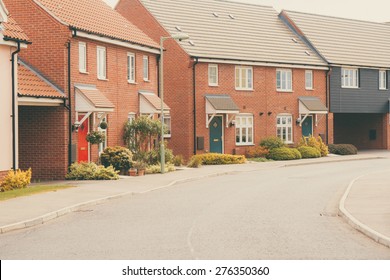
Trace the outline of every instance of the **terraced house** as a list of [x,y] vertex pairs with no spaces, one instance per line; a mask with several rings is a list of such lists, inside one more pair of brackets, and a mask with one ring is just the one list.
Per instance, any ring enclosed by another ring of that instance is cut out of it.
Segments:
[[329,82],[329,89],[330,110],[334,115],[334,143],[352,143],[360,149],[390,149],[390,129],[389,100],[390,96],[389,81],[390,57],[389,53],[390,37],[390,26],[386,24],[332,17],[288,11],[283,11],[280,16],[312,50],[321,56],[331,66],[328,74]]
[[[123,128],[126,121],[140,114],[152,115],[158,110],[154,107],[157,89],[157,58],[160,50],[157,43],[101,0],[4,0],[10,12],[23,28],[33,43],[29,48],[21,53],[20,69],[21,74],[19,96],[19,168],[33,168],[33,177],[43,179],[63,179],[69,164],[75,161],[96,161],[99,153],[107,146],[123,145]],[[103,131],[107,136],[105,142],[99,145],[90,145],[86,141],[86,134],[90,131],[100,129],[99,124],[105,120],[109,126]]]
[[18,79],[18,66],[17,68],[18,53],[29,43],[29,39],[7,10],[2,0],[0,0],[0,122],[2,127],[0,135],[0,180],[4,177],[9,170],[18,168],[18,135],[17,131],[18,125],[18,117],[17,94],[18,88],[17,83]]
[[289,144],[297,143],[303,135],[320,135],[331,141],[333,133],[327,107],[326,88],[327,63],[298,36],[278,17],[278,13],[271,7],[225,1],[205,0],[194,1],[190,0],[175,1],[171,0],[120,0],[115,9],[156,41],[160,41],[161,36],[168,37],[180,32],[188,34],[191,40],[186,41],[164,40],[164,76],[165,100],[171,111],[172,136],[169,143],[175,154],[181,154],[187,157],[197,153],[210,152],[243,154],[247,147],[259,144],[260,140],[267,136],[278,136]]

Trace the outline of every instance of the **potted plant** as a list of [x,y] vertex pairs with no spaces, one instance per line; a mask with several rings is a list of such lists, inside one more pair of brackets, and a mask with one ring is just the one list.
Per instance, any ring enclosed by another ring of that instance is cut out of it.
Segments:
[[86,139],[89,143],[94,144],[98,144],[102,143],[105,139],[105,134],[103,132],[99,131],[92,131],[87,134]]
[[147,164],[143,161],[139,161],[135,162],[133,166],[137,169],[138,175],[139,176],[143,176],[145,172],[145,170],[147,166]]
[[137,169],[132,167],[133,168],[130,168],[128,172],[129,176],[137,176]]

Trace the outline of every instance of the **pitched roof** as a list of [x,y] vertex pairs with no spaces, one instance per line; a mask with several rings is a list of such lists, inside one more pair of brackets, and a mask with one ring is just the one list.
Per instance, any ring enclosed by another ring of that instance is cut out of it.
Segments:
[[283,11],[281,15],[287,16],[295,25],[299,30],[329,63],[334,64],[379,67],[390,68],[390,56],[389,52],[390,40],[390,26],[386,24],[326,16],[311,14],[289,11]]
[[19,60],[18,69],[18,92],[19,96],[33,97],[50,98],[62,98],[60,99],[66,98],[63,92],[62,92],[34,70]]
[[154,48],[159,48],[159,45],[138,28],[101,0],[33,0],[51,14],[55,18],[64,24],[68,25],[79,30],[103,36]]
[[272,7],[218,0],[157,0],[140,0],[144,5],[159,22],[171,35],[180,31],[188,34],[193,45],[188,41],[179,42],[185,51],[192,56],[204,58],[239,60],[257,62],[294,64],[324,66],[325,62],[302,41],[279,19],[278,14]]
[[306,108],[306,109],[312,112],[321,111],[328,111],[328,109],[318,97],[312,96],[301,96],[300,98],[299,96],[299,100]]
[[85,98],[97,109],[102,108],[107,108],[111,109],[115,108],[114,104],[102,93],[96,88],[92,87],[78,86],[76,86],[77,90],[81,93],[82,93]]
[[17,40],[24,42],[29,42],[29,39],[22,29],[10,15],[8,15],[8,17],[7,22],[0,22],[0,31],[6,39]]
[[[138,92],[146,99],[146,101],[157,110],[161,110],[161,101],[160,97],[159,97],[155,94],[151,92],[141,91]],[[164,103],[163,102],[163,106],[164,110],[171,110],[169,109],[171,108]]]

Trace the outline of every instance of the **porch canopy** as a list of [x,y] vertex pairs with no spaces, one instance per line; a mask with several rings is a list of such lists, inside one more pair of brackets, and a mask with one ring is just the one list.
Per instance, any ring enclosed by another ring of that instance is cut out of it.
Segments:
[[[155,93],[147,91],[139,91],[140,103],[140,114],[145,115],[149,115],[149,117],[151,117],[155,114],[160,114],[161,112],[161,100]],[[164,115],[169,115],[170,113],[170,108],[167,104],[163,103],[163,109]]]
[[102,93],[93,85],[75,85],[75,110],[77,115],[81,112],[86,113],[82,120],[80,120],[78,125],[80,125],[93,113],[99,114],[99,119],[103,119],[108,112],[113,112],[115,107],[113,103]]
[[[306,96],[302,97],[299,97],[299,125],[302,126],[302,124],[306,118],[310,115],[315,115],[315,125],[317,126],[319,121],[324,115],[328,114],[328,109],[318,97],[312,96]],[[317,117],[320,116],[320,119]]]
[[226,127],[228,127],[230,122],[232,121],[239,112],[239,108],[232,99],[230,95],[222,94],[218,95],[205,95],[206,105],[206,128],[208,128],[213,118],[217,115],[226,115]]

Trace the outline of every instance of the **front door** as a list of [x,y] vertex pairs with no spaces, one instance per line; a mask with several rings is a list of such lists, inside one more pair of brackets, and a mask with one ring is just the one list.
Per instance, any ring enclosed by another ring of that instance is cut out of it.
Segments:
[[222,129],[223,129],[222,121],[222,117],[220,116],[215,116],[212,120],[209,126],[210,146],[210,152],[215,153],[222,153],[223,151]]
[[[89,160],[89,144],[86,139],[86,137],[89,131],[89,119],[85,120],[78,130],[78,162],[88,162]],[[79,116],[79,121],[85,116]]]
[[308,116],[304,121],[302,124],[302,136],[305,137],[313,136],[313,118],[312,116]]

